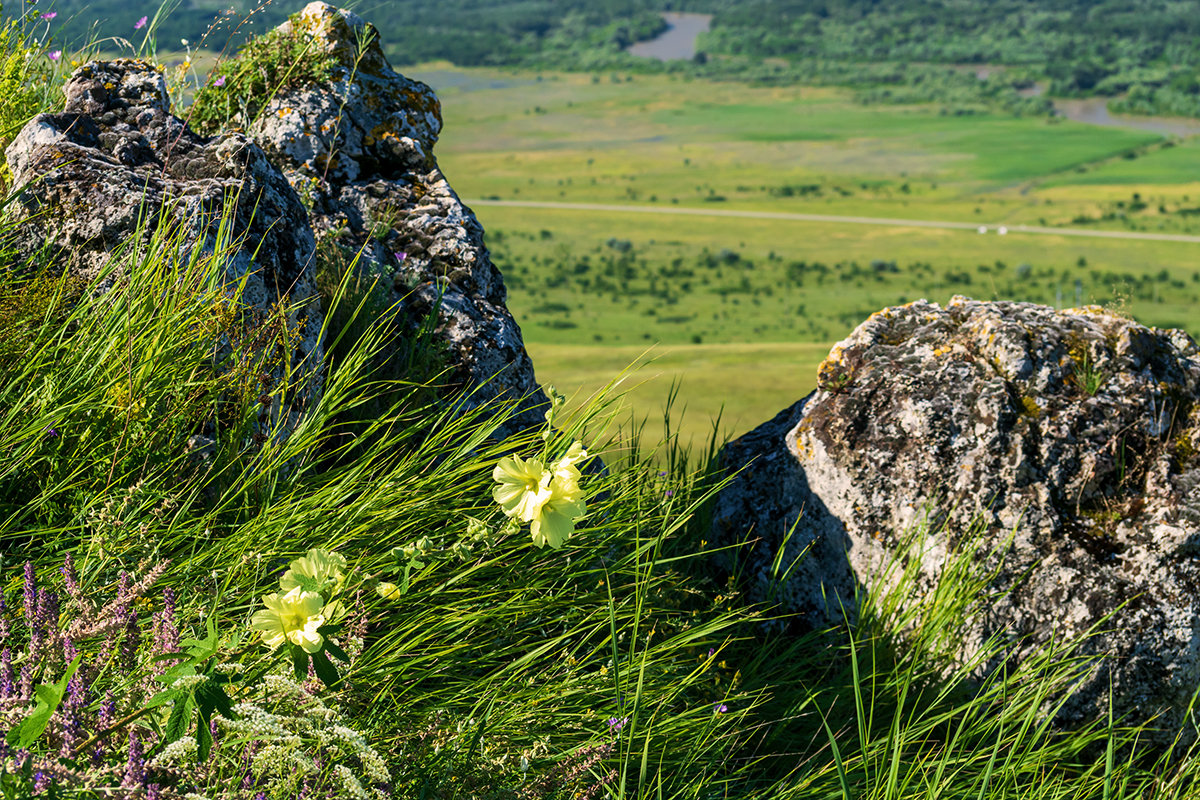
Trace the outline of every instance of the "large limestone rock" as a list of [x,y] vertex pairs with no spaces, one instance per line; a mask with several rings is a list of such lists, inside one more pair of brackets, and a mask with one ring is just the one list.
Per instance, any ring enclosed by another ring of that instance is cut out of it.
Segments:
[[432,154],[441,127],[440,104],[430,87],[394,72],[383,54],[376,29],[354,14],[314,1],[281,29],[312,38],[316,52],[331,53],[336,63],[330,82],[286,90],[270,100],[252,120],[238,120],[312,204],[311,220],[318,237],[331,237],[347,251],[363,253],[358,266],[367,277],[383,279],[390,296],[388,306],[401,309],[412,332],[432,313],[437,314],[437,339],[452,370],[452,383],[469,391],[468,407],[500,397],[522,403],[523,411],[515,420],[516,427],[541,424],[545,398],[538,385],[517,324],[506,308],[506,288],[484,245],[482,226],[451,188]]
[[840,605],[853,609],[856,586],[877,589],[901,552],[905,531],[931,512],[930,539],[902,557],[917,560],[919,593],[934,587],[940,569],[973,520],[981,520],[988,534],[979,546],[980,558],[999,546],[1003,560],[989,604],[961,655],[966,656],[989,634],[1004,632],[1015,658],[1050,640],[1074,637],[1099,624],[1103,632],[1088,641],[1084,652],[1109,657],[1091,673],[1060,716],[1065,722],[1094,717],[1106,706],[1110,675],[1117,713],[1143,720],[1162,709],[1165,728],[1177,726],[1200,678],[1200,349],[1184,332],[1151,329],[1098,307],[1059,311],[1031,304],[977,302],[956,296],[945,308],[923,301],[878,312],[837,345],[820,368],[817,391],[725,449],[723,460],[730,471],[745,468],[718,499],[714,525],[725,541],[757,537],[748,572],[756,599],[779,601],[817,626],[841,618]]
[[[224,264],[228,285],[245,282],[241,300],[250,311],[265,314],[278,303],[301,306],[288,322],[295,334],[291,367],[297,389],[286,408],[275,406],[273,413],[286,414],[285,431],[305,405],[319,397],[322,378],[321,307],[316,297],[313,268],[314,238],[304,208],[294,190],[257,144],[242,134],[230,133],[210,138],[199,137],[172,113],[162,72],[144,61],[89,62],[75,71],[65,87],[65,112],[40,115],[29,121],[5,152],[16,185],[22,188],[15,207],[18,220],[14,243],[27,253],[49,246],[55,262],[90,280],[99,276],[115,249],[132,246],[130,240],[142,220],[166,217],[181,226],[179,257],[185,259],[196,247],[211,253],[218,242],[218,229],[224,213],[232,224],[227,234],[239,244]],[[106,280],[120,280],[120,273],[110,273]],[[155,225],[143,227],[149,237]],[[278,419],[263,421],[273,428]]]

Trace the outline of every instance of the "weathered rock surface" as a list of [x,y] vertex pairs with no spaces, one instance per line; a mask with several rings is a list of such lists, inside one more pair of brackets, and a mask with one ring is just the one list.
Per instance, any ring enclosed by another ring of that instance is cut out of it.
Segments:
[[376,29],[352,13],[315,1],[282,28],[312,37],[317,52],[332,53],[337,63],[330,82],[282,92],[268,103],[254,121],[240,121],[312,205],[311,218],[318,237],[331,237],[349,252],[362,252],[358,267],[368,277],[383,280],[390,295],[388,306],[401,309],[413,331],[436,310],[438,339],[453,370],[452,383],[471,392],[468,406],[499,398],[522,402],[523,411],[514,421],[517,426],[540,425],[545,398],[538,385],[517,324],[506,308],[506,288],[484,245],[482,226],[451,188],[432,154],[441,127],[440,104],[430,87],[394,72],[383,54]]
[[[25,187],[17,202],[16,245],[28,253],[48,244],[58,262],[87,280],[97,278],[116,249],[126,246],[142,220],[165,216],[181,226],[180,257],[185,259],[196,247],[211,253],[218,242],[218,229],[223,213],[229,217],[231,239],[240,243],[224,264],[228,285],[244,280],[243,304],[264,314],[278,303],[304,305],[288,322],[296,331],[292,354],[294,375],[301,376],[287,413],[293,415],[320,395],[322,374],[321,311],[314,284],[314,239],[304,208],[294,190],[258,145],[242,134],[231,133],[209,138],[199,137],[171,112],[163,74],[145,61],[89,62],[75,71],[65,87],[66,101],[64,113],[39,115],[28,123],[5,152],[16,185]],[[152,235],[153,223],[142,230]]]
[[[1106,707],[1111,673],[1116,710],[1142,720],[1164,709],[1163,726],[1177,727],[1200,677],[1200,349],[1184,332],[1151,329],[1097,307],[1060,311],[1030,304],[977,302],[956,296],[945,308],[923,301],[878,312],[837,345],[820,368],[817,391],[724,450],[727,469],[746,468],[718,498],[716,532],[726,540],[758,537],[748,570],[755,598],[778,600],[816,626],[840,618],[839,603],[853,607],[856,585],[874,588],[901,552],[904,533],[929,510],[933,517],[925,549],[902,556],[919,560],[918,592],[931,589],[945,560],[974,519],[983,521],[989,536],[982,550],[1007,542],[996,589],[967,649],[996,631],[1007,634],[1015,657],[1050,640],[1078,636],[1097,624],[1104,632],[1088,641],[1085,653],[1110,655],[1075,694],[1060,717],[1068,722],[1090,718]],[[779,576],[809,547],[786,581]]]

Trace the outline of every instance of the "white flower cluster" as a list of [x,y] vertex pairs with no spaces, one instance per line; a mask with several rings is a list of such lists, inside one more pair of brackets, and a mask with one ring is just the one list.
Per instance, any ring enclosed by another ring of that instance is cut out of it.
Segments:
[[198,745],[194,737],[186,736],[171,742],[150,762],[150,766],[160,768],[195,763],[198,750]]
[[260,746],[254,757],[253,768],[257,776],[293,793],[305,778],[326,772],[332,788],[340,791],[339,796],[383,800],[389,797],[387,793],[371,786],[391,784],[391,778],[384,760],[366,741],[362,735],[345,724],[338,710],[325,704],[321,699],[306,692],[301,684],[282,674],[272,673],[264,677],[264,686],[274,701],[269,710],[262,704],[244,702],[233,706],[236,719],[230,720],[218,714],[215,719],[222,730],[242,741],[258,742]]

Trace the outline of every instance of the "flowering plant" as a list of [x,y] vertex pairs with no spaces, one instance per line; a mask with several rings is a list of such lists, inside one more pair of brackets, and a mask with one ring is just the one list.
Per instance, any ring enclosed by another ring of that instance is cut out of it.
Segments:
[[341,680],[329,655],[348,663],[350,657],[328,637],[342,629],[336,621],[344,615],[343,605],[334,596],[345,587],[347,561],[340,554],[314,547],[301,558],[293,560],[279,582],[281,591],[265,595],[262,599],[265,608],[256,612],[251,619],[251,628],[259,632],[265,645],[277,653],[287,648],[291,656],[297,680],[303,680],[307,674],[310,662],[318,677],[328,686],[333,686]]

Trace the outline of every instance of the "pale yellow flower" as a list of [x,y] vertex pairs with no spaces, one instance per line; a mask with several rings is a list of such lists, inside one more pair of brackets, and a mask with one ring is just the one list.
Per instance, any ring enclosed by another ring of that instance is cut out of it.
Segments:
[[327,621],[322,613],[324,602],[318,593],[306,591],[297,586],[284,594],[273,593],[262,598],[266,609],[254,613],[250,626],[261,633],[264,643],[274,650],[286,642],[298,645],[307,653],[317,652],[322,647],[323,637],[317,630]]
[[393,583],[385,582],[381,582],[376,586],[376,590],[380,597],[389,600],[399,600],[402,596],[402,594],[397,586]]
[[280,587],[287,592],[298,587],[310,592],[326,593],[340,588],[343,580],[346,561],[342,555],[314,547],[308,551],[304,557],[292,561],[289,570],[281,577]]
[[508,517],[518,519],[523,522],[532,522],[541,512],[542,508],[552,497],[550,485],[554,476],[538,459],[523,460],[516,454],[501,459],[494,469],[493,477],[500,485],[494,488],[493,497]]
[[572,464],[557,470],[549,485],[550,495],[542,505],[537,516],[531,522],[531,532],[535,545],[542,547],[547,545],[555,549],[560,548],[573,531],[576,520],[586,512],[586,507],[581,490],[577,482],[579,473]]

